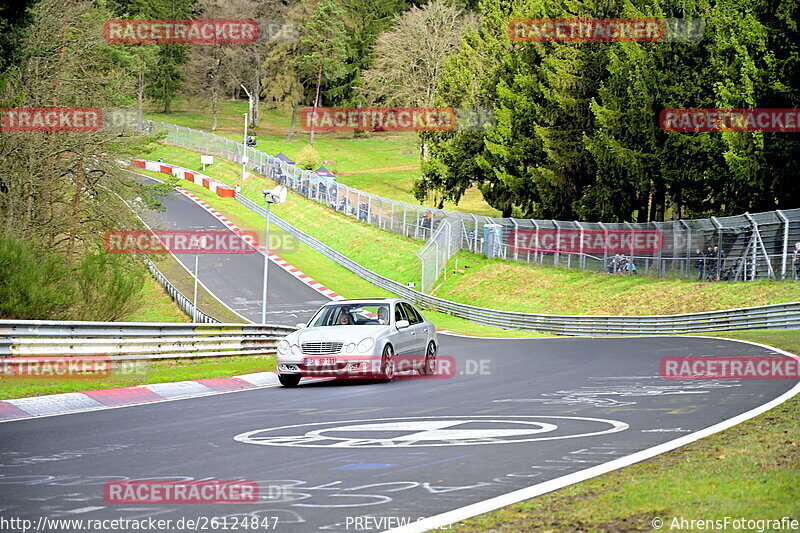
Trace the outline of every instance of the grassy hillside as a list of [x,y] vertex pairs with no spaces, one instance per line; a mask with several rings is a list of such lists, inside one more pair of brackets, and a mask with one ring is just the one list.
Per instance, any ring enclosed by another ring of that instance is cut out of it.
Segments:
[[[412,180],[420,178],[420,156],[415,132],[391,132],[371,133],[357,139],[351,132],[316,132],[314,147],[324,161],[330,161],[324,166],[337,173],[337,181],[367,192],[410,203],[419,203],[410,192]],[[292,141],[287,141],[291,117],[280,111],[261,109],[261,127],[247,132],[257,136],[257,149],[273,155],[282,152],[293,158],[308,144],[309,134],[299,129]],[[211,116],[202,109],[202,105],[181,100],[175,107],[176,111],[168,115],[155,112],[146,114],[146,118],[211,132]],[[221,104],[218,127],[214,133],[241,142],[244,134],[243,113],[247,111],[247,103],[226,101]],[[445,202],[444,208],[469,212],[487,216],[499,216],[499,212],[487,204],[478,189],[470,189],[459,203]],[[436,206],[432,200],[428,205]]]
[[[677,279],[661,279],[642,276],[619,276],[553,267],[537,266],[491,259],[461,251],[458,261],[437,293],[440,297],[490,308],[557,314],[663,314],[693,312],[794,301],[798,296],[798,285],[790,282],[711,283]],[[273,212],[302,230],[380,274],[403,283],[410,281],[420,283],[420,262],[416,255],[422,243],[357,222],[295,193],[290,193],[288,203],[274,207]],[[279,253],[311,276],[340,293],[350,296],[381,295],[380,291],[312,251],[302,247],[295,252]],[[263,232],[263,220],[233,200],[219,198],[206,189],[188,182],[182,182],[183,186],[235,219],[240,226]],[[150,158],[163,157],[165,161],[200,170],[199,153],[172,146],[160,145]],[[241,167],[219,159],[206,173],[230,184],[239,182]],[[275,186],[272,181],[256,175],[241,183],[243,193],[259,203],[263,202],[261,190]]]

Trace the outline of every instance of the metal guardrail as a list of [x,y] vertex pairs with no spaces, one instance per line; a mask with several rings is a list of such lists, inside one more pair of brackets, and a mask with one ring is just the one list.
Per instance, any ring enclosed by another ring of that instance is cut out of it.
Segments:
[[261,355],[275,353],[277,341],[297,328],[280,325],[155,323],[123,323],[11,320],[0,320],[0,357],[52,356],[67,357],[94,356],[107,356],[120,361],[208,357],[242,355]]
[[[441,312],[469,320],[476,323],[503,328],[547,332],[564,335],[618,335],[675,334],[743,329],[782,328],[792,329],[800,327],[800,302],[795,302],[755,307],[686,314],[641,316],[594,316],[550,315],[496,310],[450,301],[422,293],[372,271],[298,229],[273,213],[271,217],[274,224],[301,242],[371,283],[428,309]],[[265,216],[266,210],[245,196],[237,193],[236,200],[255,213]]]
[[152,275],[162,286],[168,293],[172,299],[188,316],[193,318],[196,322],[205,323],[219,323],[219,320],[205,313],[199,309],[195,309],[193,302],[174,286],[167,278],[155,265],[151,260],[145,260]]

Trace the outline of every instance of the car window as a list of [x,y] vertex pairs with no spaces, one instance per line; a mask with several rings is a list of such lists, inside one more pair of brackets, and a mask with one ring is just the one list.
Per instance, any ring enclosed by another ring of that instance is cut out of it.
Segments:
[[414,314],[417,319],[417,323],[421,323],[425,320],[424,319],[421,314],[417,309],[410,305],[408,306]]
[[402,306],[402,304],[396,304],[395,307],[395,322],[402,320],[406,320],[410,322],[406,315],[406,313]]
[[381,324],[380,318],[382,311],[388,315],[388,304],[343,304],[327,306],[323,307],[309,322],[308,327],[340,326],[343,325],[374,325]]
[[410,323],[413,324],[417,324],[422,322],[421,316],[417,313],[415,309],[407,303],[401,302],[399,305],[403,307]]

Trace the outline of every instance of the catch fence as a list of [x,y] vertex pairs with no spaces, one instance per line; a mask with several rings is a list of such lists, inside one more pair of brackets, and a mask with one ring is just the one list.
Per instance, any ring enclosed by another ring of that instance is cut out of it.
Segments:
[[[285,185],[306,197],[346,215],[384,230],[426,242],[435,234],[440,239],[459,234],[457,248],[484,255],[533,264],[549,265],[611,273],[706,279],[712,281],[746,281],[764,279],[800,279],[800,252],[795,253],[795,243],[800,243],[800,209],[796,209],[702,219],[639,223],[608,223],[489,217],[422,206],[385,198],[344,185],[328,177],[318,176],[291,163],[221,136],[172,124],[147,122],[148,131],[166,131],[166,142],[224,158],[240,164],[246,156],[246,167]],[[429,245],[419,255],[433,257],[423,267],[423,289],[433,287],[435,280],[429,280],[447,263],[439,259],[442,248]],[[438,232],[443,225],[457,225],[458,231]],[[457,252],[448,246],[445,253]]]

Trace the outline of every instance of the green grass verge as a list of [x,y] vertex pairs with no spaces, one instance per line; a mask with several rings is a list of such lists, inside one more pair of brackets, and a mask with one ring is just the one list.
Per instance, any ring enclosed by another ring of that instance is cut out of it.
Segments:
[[459,262],[470,266],[448,273],[448,278],[437,291],[437,296],[451,300],[470,303],[474,305],[524,312],[561,314],[624,315],[677,314],[773,304],[797,300],[799,284],[790,281],[712,282],[642,276],[622,276],[558,267],[535,266],[506,261],[481,259],[469,261],[459,257]]
[[[176,259],[169,255],[154,256],[153,259],[157,267],[170,281],[177,289],[190,299],[193,297],[194,283],[194,278]],[[241,323],[245,321],[221,303],[201,286],[198,284],[197,306],[205,313],[224,323]],[[200,278],[202,279],[202,272]]]
[[153,277],[148,274],[140,294],[140,301],[138,309],[122,320],[126,322],[190,322],[189,318],[172,300],[169,295]]
[[[417,134],[413,132],[391,132],[369,133],[362,137],[356,137],[350,132],[316,132],[314,149],[319,153],[327,168],[337,173],[337,181],[352,187],[381,196],[410,203],[419,203],[411,193],[412,180],[421,178],[420,159]],[[262,107],[260,112],[261,122],[259,129],[247,131],[257,136],[256,148],[272,155],[282,152],[294,159],[308,143],[310,133],[298,130],[292,142],[287,140],[291,118],[284,112]],[[146,118],[210,132],[212,121],[204,102],[190,102],[183,100],[176,103],[174,112],[168,115],[156,112],[147,113]],[[213,133],[241,142],[243,137],[243,113],[248,111],[247,103],[226,101],[220,107],[218,127]],[[500,216],[498,211],[487,204],[478,190],[472,187],[459,203],[445,202],[444,208],[495,217]],[[434,206],[437,202],[431,201],[426,205]]]
[[[779,519],[785,516],[798,518],[797,487],[800,482],[800,436],[796,423],[800,415],[800,399],[796,396],[777,407],[744,423],[686,446],[632,466],[529,500],[455,524],[451,530],[459,532],[534,532],[545,531],[557,533],[654,531],[652,521],[656,516],[664,520],[662,530],[669,531],[674,516],[689,519],[722,519],[726,517],[754,519]],[[800,355],[800,331],[776,330],[755,330],[746,332],[720,332],[713,335],[760,342]]]
[[271,371],[276,369],[275,356],[232,356],[234,357],[204,358],[167,361],[156,361],[145,363],[137,372],[114,373],[107,379],[64,379],[58,380],[36,379],[0,379],[0,400],[64,393],[75,392],[190,380],[227,377],[257,372]]

